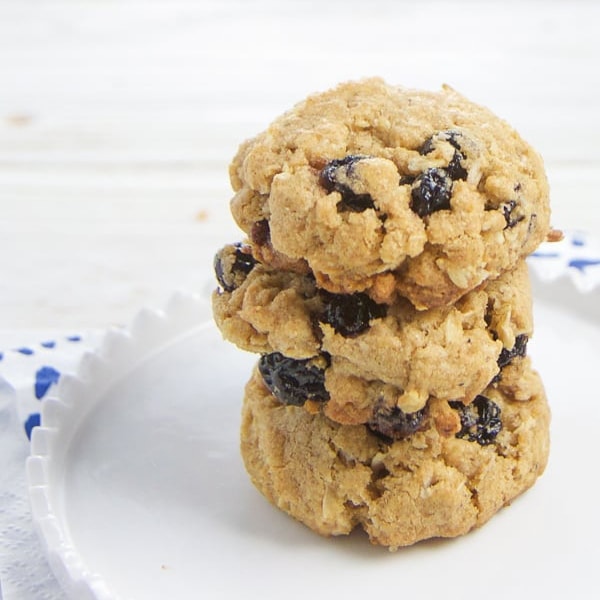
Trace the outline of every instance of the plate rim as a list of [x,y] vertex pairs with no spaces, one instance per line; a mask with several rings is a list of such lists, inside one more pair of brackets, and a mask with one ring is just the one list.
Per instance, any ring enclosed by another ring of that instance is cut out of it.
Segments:
[[206,319],[207,300],[198,294],[178,290],[170,299],[163,310],[145,308],[138,312],[129,328],[111,328],[107,330],[97,350],[83,355],[74,374],[63,374],[54,392],[45,399],[41,407],[41,424],[32,431],[29,454],[25,466],[28,492],[34,528],[46,554],[51,570],[68,596],[80,600],[112,600],[116,598],[100,574],[91,571],[70,539],[66,526],[61,520],[60,511],[53,501],[52,465],[66,454],[79,425],[103,393],[143,362],[179,340],[198,333],[212,325],[212,321]]

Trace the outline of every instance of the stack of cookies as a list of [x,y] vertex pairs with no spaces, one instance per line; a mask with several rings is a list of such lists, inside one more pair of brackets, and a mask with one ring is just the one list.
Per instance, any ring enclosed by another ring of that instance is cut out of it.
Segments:
[[256,487],[274,504],[322,535],[346,534],[361,525],[372,542],[394,549],[431,537],[454,537],[477,527],[532,484],[545,468],[549,446],[549,412],[543,387],[525,352],[533,330],[530,286],[525,257],[552,234],[549,223],[548,188],[541,157],[502,120],[448,88],[436,93],[403,89],[373,79],[345,84],[305,100],[240,148],[229,170],[235,193],[230,209],[247,240],[221,248],[214,261],[219,287],[213,296],[214,319],[226,339],[260,356],[244,397],[241,445],[245,465]]

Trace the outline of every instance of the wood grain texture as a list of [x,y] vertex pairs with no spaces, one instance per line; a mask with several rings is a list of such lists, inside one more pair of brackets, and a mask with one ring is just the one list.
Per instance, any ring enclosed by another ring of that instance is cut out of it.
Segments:
[[600,117],[600,73],[598,69],[600,4],[592,2],[537,2],[533,0],[490,2],[331,1],[327,2],[223,1],[153,2],[0,0],[0,333],[23,329],[98,327],[128,321],[142,305],[161,306],[175,288],[191,288],[207,295],[212,285],[212,254],[221,245],[241,237],[227,210],[230,192],[226,167],[238,144],[308,93],[348,79],[379,74],[394,83],[434,89],[447,82],[473,100],[485,104],[516,127],[544,155],[551,183],[555,226],[600,232],[600,211],[595,195],[600,163]]

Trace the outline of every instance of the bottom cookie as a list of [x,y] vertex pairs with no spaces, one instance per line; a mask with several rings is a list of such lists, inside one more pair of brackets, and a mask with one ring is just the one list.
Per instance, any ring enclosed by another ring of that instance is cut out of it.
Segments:
[[404,440],[391,442],[373,433],[364,425],[339,425],[320,414],[311,414],[302,408],[282,405],[268,391],[256,368],[246,387],[241,426],[241,449],[246,468],[255,486],[273,504],[320,534],[325,536],[347,534],[360,525],[373,543],[396,549],[428,538],[460,536],[483,524],[500,509],[531,486],[544,470],[548,459],[550,414],[540,377],[532,370],[528,379],[528,400],[513,400],[506,392],[510,385],[500,388],[490,386],[469,409],[449,403],[445,409],[460,411],[462,431],[445,438],[426,417],[421,429]]

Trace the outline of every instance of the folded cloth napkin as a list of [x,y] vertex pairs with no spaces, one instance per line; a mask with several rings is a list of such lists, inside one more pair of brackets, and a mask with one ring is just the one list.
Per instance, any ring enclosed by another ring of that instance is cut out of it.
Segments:
[[575,231],[565,231],[563,240],[558,243],[544,243],[528,260],[532,273],[544,282],[548,282],[564,276],[569,277],[580,292],[588,292],[600,286],[600,239],[583,232]]
[[14,390],[17,413],[22,424],[25,434],[30,438],[33,427],[40,424],[41,401],[50,395],[60,378],[62,373],[75,371],[83,353],[96,349],[101,337],[99,331],[82,334],[63,336],[43,341],[33,345],[27,345],[13,348],[7,351],[0,351],[0,376],[8,386]]
[[60,336],[31,345],[14,347],[0,352],[0,599],[5,600],[64,600],[65,596],[52,574],[33,526],[27,492],[27,485],[24,465],[29,452],[28,440],[34,427],[39,424],[41,404],[45,398],[51,396],[62,374],[75,371],[83,353],[96,348],[101,338],[100,332],[89,332],[81,335]]

